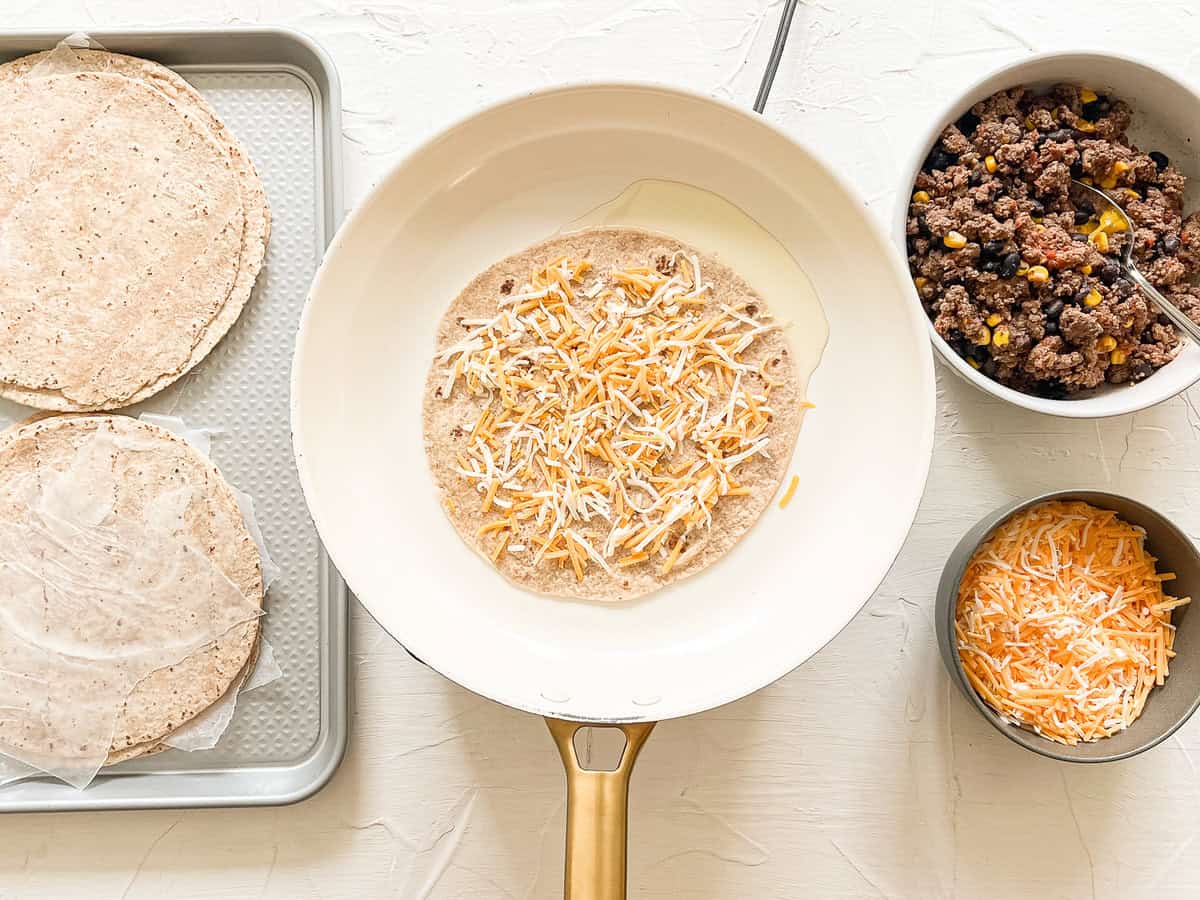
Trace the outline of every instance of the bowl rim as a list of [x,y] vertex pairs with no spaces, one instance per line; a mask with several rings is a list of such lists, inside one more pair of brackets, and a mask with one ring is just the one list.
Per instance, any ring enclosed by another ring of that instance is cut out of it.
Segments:
[[[896,198],[889,230],[907,264],[905,233],[909,198],[916,175],[940,132],[985,95],[981,93],[983,85],[1007,73],[1016,73],[1032,65],[1049,60],[1069,62],[1077,60],[1112,61],[1142,69],[1167,80],[1187,94],[1200,110],[1200,94],[1175,74],[1136,56],[1092,49],[1068,49],[1037,52],[992,68],[973,80],[933,116],[910,154]],[[910,285],[907,296],[917,305],[926,321],[928,333],[941,361],[966,381],[994,397],[1030,411],[1072,419],[1097,419],[1114,417],[1147,409],[1174,398],[1200,382],[1200,366],[1196,367],[1192,377],[1176,389],[1145,392],[1140,398],[1130,395],[1133,391],[1117,390],[1102,397],[1087,397],[1075,400],[1056,400],[1023,393],[984,376],[972,369],[937,332],[925,311],[915,287]],[[1153,375],[1141,383],[1149,384]]]
[[[1175,734],[1200,707],[1200,689],[1182,714],[1164,728],[1127,750],[1098,756],[1081,757],[1074,754],[1073,747],[1055,742],[1002,720],[999,714],[989,707],[970,684],[964,671],[953,635],[959,585],[968,563],[975,552],[1003,522],[1013,515],[1034,505],[1053,500],[1078,499],[1098,505],[1109,499],[1132,505],[1160,519],[1166,528],[1189,547],[1200,567],[1200,549],[1172,519],[1144,501],[1112,491],[1082,487],[1047,492],[1004,504],[980,518],[961,538],[949,555],[937,588],[935,607],[936,634],[943,663],[960,690],[989,724],[1013,743],[1036,754],[1059,761],[1086,765],[1115,762],[1135,756],[1153,748]],[[1039,739],[1028,743],[1018,738],[1018,733]]]

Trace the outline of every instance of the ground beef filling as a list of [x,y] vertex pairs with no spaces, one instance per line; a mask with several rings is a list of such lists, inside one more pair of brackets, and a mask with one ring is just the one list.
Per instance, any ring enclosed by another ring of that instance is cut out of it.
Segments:
[[[1126,103],[1065,83],[1042,95],[1018,86],[982,101],[945,129],[915,181],[906,230],[910,269],[925,308],[940,335],[974,367],[999,382],[1028,393],[1059,399],[1101,384],[1139,381],[1172,360],[1181,340],[1171,325],[1120,272],[1117,261],[1127,241],[1134,241],[1134,258],[1148,279],[1200,323],[1200,213],[1182,216],[1185,179],[1160,152],[1141,153],[1125,136],[1133,113]],[[1121,201],[1136,227],[1132,230],[1069,190],[1072,177],[1096,185]]]

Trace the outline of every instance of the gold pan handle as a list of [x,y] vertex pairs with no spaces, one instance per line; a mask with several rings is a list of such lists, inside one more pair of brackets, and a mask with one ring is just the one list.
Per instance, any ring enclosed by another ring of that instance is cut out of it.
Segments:
[[588,724],[546,718],[546,722],[559,750],[566,771],[568,794],[567,802],[565,900],[625,900],[627,872],[627,807],[630,776],[639,751],[656,723],[617,724],[612,726],[624,734],[626,741],[619,763],[614,771],[586,770],[579,764],[574,745],[575,733]]

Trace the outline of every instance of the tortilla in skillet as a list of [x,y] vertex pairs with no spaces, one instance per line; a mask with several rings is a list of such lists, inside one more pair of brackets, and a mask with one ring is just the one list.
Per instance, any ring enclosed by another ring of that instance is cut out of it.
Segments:
[[11,128],[0,139],[0,396],[51,410],[110,409],[128,405],[158,392],[198,363],[233,325],[246,302],[262,265],[271,219],[262,185],[249,159],[209,105],[180,76],[154,63],[107,52],[61,48],[0,66],[0,108],[10,113]]
[[88,769],[161,749],[162,739],[221,698],[256,655],[263,595],[260,559],[233,492],[212,463],[183,440],[158,427],[124,416],[64,415],[14,426],[0,435],[0,589],[7,601],[0,623],[0,692],[6,712],[0,718],[0,752],[68,779],[83,781]]
[[438,327],[435,355],[424,394],[424,439],[430,466],[447,513],[462,538],[516,584],[542,594],[591,600],[628,600],[704,570],[731,549],[754,524],[774,495],[789,464],[803,415],[803,391],[784,334],[755,290],[719,260],[666,236],[626,228],[597,228],[553,238],[497,263],[475,278],[451,304]]

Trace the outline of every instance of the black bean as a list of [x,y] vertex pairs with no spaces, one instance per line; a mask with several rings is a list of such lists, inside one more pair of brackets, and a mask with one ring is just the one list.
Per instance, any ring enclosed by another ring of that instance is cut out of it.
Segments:
[[1067,395],[1067,390],[1061,381],[1056,379],[1044,382],[1043,390],[1046,398],[1059,400],[1064,399]]
[[1045,315],[1052,319],[1057,319],[1060,315],[1064,307],[1063,300],[1055,298],[1045,309]]
[[1069,167],[1070,174],[1073,179],[1081,179],[1084,174],[1082,163],[1077,161]]
[[939,147],[935,147],[927,157],[924,169],[929,170],[944,170],[955,164],[957,161],[956,157],[952,154]]
[[988,378],[994,378],[997,371],[997,366],[995,360],[989,357],[983,364],[981,370]]
[[1077,209],[1074,214],[1073,219],[1075,225],[1082,225],[1087,223],[1091,217],[1092,211],[1080,209]]
[[1078,291],[1076,293],[1070,300],[1077,305],[1083,305],[1085,300],[1090,292],[1090,288],[1085,286]]
[[1082,106],[1082,117],[1087,121],[1094,122],[1103,116],[1103,102],[1099,99],[1087,103]]
[[1081,233],[1076,233],[1072,235],[1072,240],[1076,242],[1088,242],[1088,235]]
[[981,364],[986,361],[989,357],[987,349],[981,346],[974,346],[971,351],[971,357],[977,362]]
[[1100,278],[1107,284],[1112,284],[1118,279],[1121,273],[1120,265],[1114,260],[1106,260],[1103,265],[1100,272]]
[[1166,155],[1159,151],[1155,150],[1148,153],[1148,155],[1154,162],[1157,169],[1161,171],[1169,165],[1169,159]]
[[1014,276],[1021,264],[1021,257],[1018,252],[1014,251],[1005,256],[1000,266],[999,273],[1003,278],[1010,278]]
[[1029,211],[1030,215],[1035,218],[1040,218],[1045,216],[1045,208],[1042,202],[1035,199],[1031,201],[1031,207]]
[[983,254],[987,256],[996,257],[1003,253],[1005,246],[1005,241],[1001,240],[990,240],[982,243],[981,248]]
[[923,212],[916,215],[916,223],[921,234],[928,235],[929,231],[925,214]]
[[1000,260],[992,258],[990,259],[984,259],[981,264],[981,269],[983,272],[994,273],[999,273],[1002,264]]
[[969,185],[977,187],[983,183],[985,176],[985,171],[982,169],[974,169],[968,177],[968,181]]
[[906,236],[906,245],[907,253],[911,256],[916,254],[916,237],[912,235]]
[[1161,243],[1164,252],[1173,254],[1178,250],[1180,242],[1179,237],[1175,234],[1172,233],[1165,236]]
[[956,126],[965,136],[970,137],[974,132],[980,122],[980,118],[969,109],[956,122]]
[[1051,320],[1047,320],[1044,324],[1044,330],[1046,335],[1049,336],[1057,335],[1059,332],[1059,325],[1057,321]]
[[1157,317],[1157,323],[1164,326],[1170,326],[1173,324],[1169,318],[1164,314],[1160,313]]
[[1070,130],[1061,128],[1047,134],[1046,136],[1047,140],[1056,143],[1064,143],[1072,139],[1072,135]]
[[[1078,210],[1086,214],[1089,218],[1095,214],[1095,208],[1093,203],[1089,200],[1085,198],[1081,198],[1075,205]],[[1076,220],[1077,224],[1082,224],[1077,218]],[[1086,217],[1083,221],[1087,221]]]

